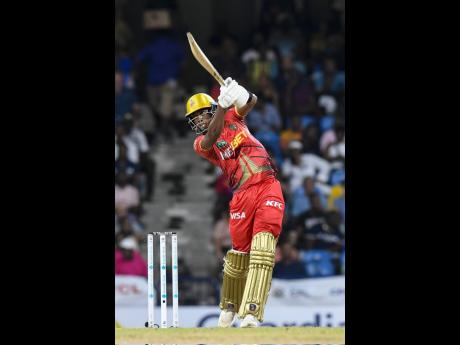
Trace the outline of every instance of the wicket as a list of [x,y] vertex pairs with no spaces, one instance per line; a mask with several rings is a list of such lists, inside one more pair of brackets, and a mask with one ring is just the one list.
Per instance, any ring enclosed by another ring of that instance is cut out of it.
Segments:
[[[177,244],[177,234],[174,232],[152,232],[147,235],[148,260],[147,264],[148,268],[148,320],[145,324],[146,327],[156,327],[167,328],[167,289],[166,276],[167,272],[166,253],[166,236],[171,235],[171,252],[172,274],[172,286],[173,316],[172,327],[178,327],[179,325],[178,301],[179,297],[178,286],[178,267]],[[160,236],[160,281],[161,321],[160,326],[154,322],[154,312],[155,308],[154,291],[154,236]]]

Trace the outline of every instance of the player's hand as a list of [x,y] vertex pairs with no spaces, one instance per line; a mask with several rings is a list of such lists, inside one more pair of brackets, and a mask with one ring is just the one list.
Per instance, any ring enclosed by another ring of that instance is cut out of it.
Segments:
[[218,102],[221,107],[226,109],[227,108],[228,108],[234,104],[237,98],[239,93],[238,88],[238,83],[230,78],[227,78],[224,83],[225,84],[220,87],[220,94],[218,98]]
[[238,109],[241,108],[246,105],[250,95],[249,96],[249,92],[242,86],[237,84],[235,92],[236,94],[236,98],[234,103],[235,105]]

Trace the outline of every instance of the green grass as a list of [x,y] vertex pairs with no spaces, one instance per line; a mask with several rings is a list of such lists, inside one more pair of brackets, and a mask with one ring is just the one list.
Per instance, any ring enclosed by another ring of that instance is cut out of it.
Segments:
[[115,328],[115,335],[116,344],[165,344],[169,343],[182,344],[238,344],[242,343],[275,344],[345,344],[345,332],[344,328],[301,327],[260,327],[258,328],[169,328],[164,329],[152,328]]

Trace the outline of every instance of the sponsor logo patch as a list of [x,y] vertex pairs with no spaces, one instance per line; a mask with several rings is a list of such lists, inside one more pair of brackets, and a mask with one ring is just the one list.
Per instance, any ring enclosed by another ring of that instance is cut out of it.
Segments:
[[245,212],[237,212],[233,213],[230,213],[231,219],[242,219],[246,218]]
[[227,144],[228,143],[224,140],[220,140],[216,142],[216,144],[217,148],[221,149],[225,147]]
[[275,201],[268,200],[265,205],[268,206],[276,207],[280,209],[282,209],[282,203]]

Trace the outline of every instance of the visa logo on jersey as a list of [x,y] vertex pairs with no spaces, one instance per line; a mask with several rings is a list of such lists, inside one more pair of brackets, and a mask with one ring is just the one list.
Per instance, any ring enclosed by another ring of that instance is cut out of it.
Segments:
[[242,219],[246,218],[245,212],[237,212],[233,213],[230,213],[231,219]]

